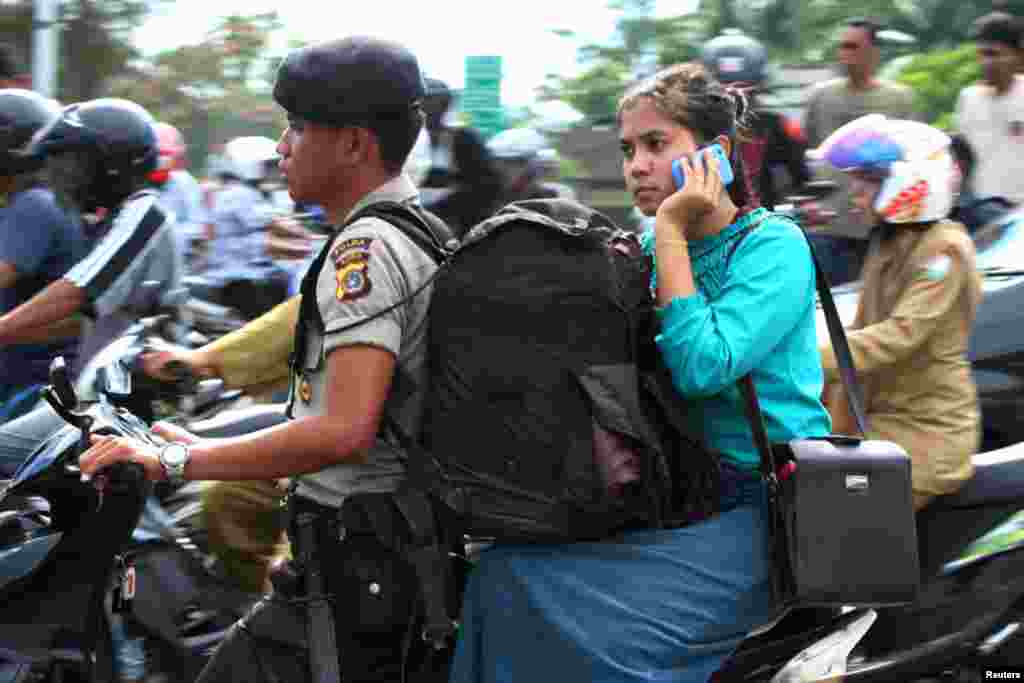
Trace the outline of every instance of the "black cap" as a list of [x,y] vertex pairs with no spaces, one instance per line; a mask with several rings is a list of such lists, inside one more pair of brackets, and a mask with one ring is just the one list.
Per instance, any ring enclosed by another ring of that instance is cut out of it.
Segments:
[[425,96],[425,86],[416,57],[405,48],[395,43],[369,37],[350,37],[295,50],[281,63],[272,96],[286,111],[309,121],[330,125],[352,125],[390,114],[404,115]]

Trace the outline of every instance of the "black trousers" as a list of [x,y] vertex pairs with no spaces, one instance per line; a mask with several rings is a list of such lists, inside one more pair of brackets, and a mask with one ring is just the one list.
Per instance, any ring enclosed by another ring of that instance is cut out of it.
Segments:
[[[396,552],[382,543],[377,536],[360,529],[347,530],[342,539],[336,510],[293,497],[289,504],[293,513],[314,512],[319,515],[314,526],[318,549],[324,556],[326,587],[331,596],[343,683],[397,682],[403,680],[403,664],[409,665],[407,655],[420,641],[414,623],[417,590],[411,568]],[[274,594],[260,603],[232,629],[198,679],[199,683],[284,681],[300,683],[311,679],[306,631],[306,608],[300,596],[276,589]],[[408,681],[446,681],[447,663],[437,668],[436,676],[409,676]],[[293,544],[298,540],[290,529]]]

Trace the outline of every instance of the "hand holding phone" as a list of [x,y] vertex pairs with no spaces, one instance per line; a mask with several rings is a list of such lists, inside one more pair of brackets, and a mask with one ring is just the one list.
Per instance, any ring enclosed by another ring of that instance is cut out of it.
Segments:
[[[728,187],[734,180],[734,173],[731,165],[721,145],[716,142],[708,146],[700,148],[694,153],[692,163],[704,162],[702,153],[705,149],[710,150],[713,155],[718,159],[721,178],[724,187]],[[673,161],[672,166],[672,173],[675,186],[677,190],[682,189],[685,184],[686,179],[684,170],[678,159]]]

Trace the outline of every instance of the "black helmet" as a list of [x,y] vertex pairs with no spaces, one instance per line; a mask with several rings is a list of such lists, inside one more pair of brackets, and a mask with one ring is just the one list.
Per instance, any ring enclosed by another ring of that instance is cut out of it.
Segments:
[[765,80],[767,69],[767,52],[760,42],[735,29],[728,29],[723,34],[712,39],[706,43],[701,56],[702,62],[714,75],[720,83],[741,83],[760,84]]
[[47,157],[52,171],[54,190],[70,199],[83,211],[91,211],[98,207],[111,208],[146,184],[146,176],[158,166],[159,146],[154,127],[154,120],[144,108],[130,101],[104,98],[68,106],[48,129],[39,134],[33,146],[34,151]]
[[34,153],[29,153],[30,142],[35,134],[52,123],[60,114],[60,107],[56,102],[31,91],[19,89],[0,89],[0,175],[11,176],[38,170],[44,165],[42,157]]

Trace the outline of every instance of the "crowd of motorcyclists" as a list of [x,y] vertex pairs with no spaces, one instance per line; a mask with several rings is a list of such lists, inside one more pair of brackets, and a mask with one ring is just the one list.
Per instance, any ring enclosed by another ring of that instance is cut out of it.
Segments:
[[[426,305],[403,298],[407,291],[428,287],[436,265],[413,245],[361,218],[346,229],[346,240],[329,254],[320,248],[368,202],[420,203],[443,220],[457,241],[507,202],[575,198],[572,188],[557,182],[559,159],[546,135],[527,127],[507,130],[488,139],[450,119],[455,93],[443,82],[421,76],[415,58],[400,46],[371,39],[349,39],[294,51],[281,67],[273,97],[289,116],[281,139],[247,136],[227,141],[203,184],[187,170],[187,134],[128,101],[105,98],[64,106],[21,87],[0,90],[0,479],[10,475],[32,450],[65,423],[40,397],[52,360],[62,355],[77,370],[137,321],[146,296],[192,288],[192,295],[235,310],[250,325],[196,349],[168,348],[144,355],[144,373],[170,380],[175,364],[257,394],[288,387],[298,420],[236,439],[208,440],[163,424],[155,433],[185,447],[175,453],[99,436],[80,462],[89,475],[118,460],[141,462],[152,480],[217,480],[202,494],[212,541],[229,575],[252,592],[270,591],[271,563],[287,554],[280,507],[292,482],[291,506],[313,516],[357,493],[394,490],[403,470],[393,445],[376,442],[381,415],[416,430],[423,383]],[[970,181],[992,169],[977,159],[976,129],[952,137],[915,119],[906,89],[877,80],[879,25],[861,18],[847,23],[838,48],[845,75],[814,90],[804,127],[760,104],[769,62],[763,45],[735,31],[707,42],[700,63],[669,68],[636,84],[623,97],[617,115],[625,182],[644,221],[643,251],[656,263],[651,285],[661,328],[656,340],[679,392],[702,418],[701,434],[720,454],[732,495],[711,527],[637,541],[640,572],[651,571],[650,605],[622,609],[607,574],[628,571],[621,558],[572,550],[540,558],[513,550],[485,555],[470,583],[464,636],[454,657],[453,681],[521,680],[543,671],[607,681],[646,680],[686,659],[676,680],[703,680],[717,669],[746,633],[771,617],[763,578],[756,453],[731,383],[750,370],[764,393],[770,431],[779,440],[853,432],[832,347],[815,348],[814,268],[806,241],[789,216],[773,212],[817,176],[836,182],[842,231],[812,231],[810,243],[836,283],[861,278],[864,286],[848,338],[865,387],[873,437],[896,442],[911,455],[915,509],[958,490],[970,477],[982,426],[966,348],[982,293],[970,233],[1014,208],[1008,199],[981,194]],[[398,680],[408,643],[338,623],[336,637],[346,648],[342,680]],[[1023,48],[1020,28],[990,17],[978,23],[979,51]],[[139,641],[113,620],[122,681],[145,680]],[[655,556],[666,551],[687,556],[687,591],[657,585]],[[225,680],[246,654],[240,627],[201,680]],[[658,601],[679,607],[651,618],[674,620],[664,643],[629,619]],[[354,332],[345,323],[389,305],[406,308],[399,327],[388,319]],[[579,587],[602,592],[604,608],[578,620]],[[727,184],[720,163],[701,150],[722,147],[736,178]],[[732,539],[741,548],[724,563],[711,537]],[[522,647],[508,642],[542,623],[546,632]],[[415,377],[399,396],[389,380],[397,370]],[[600,619],[637,627],[623,636]],[[673,179],[677,159],[687,180],[681,188]],[[1005,81],[997,65],[985,77]]]

